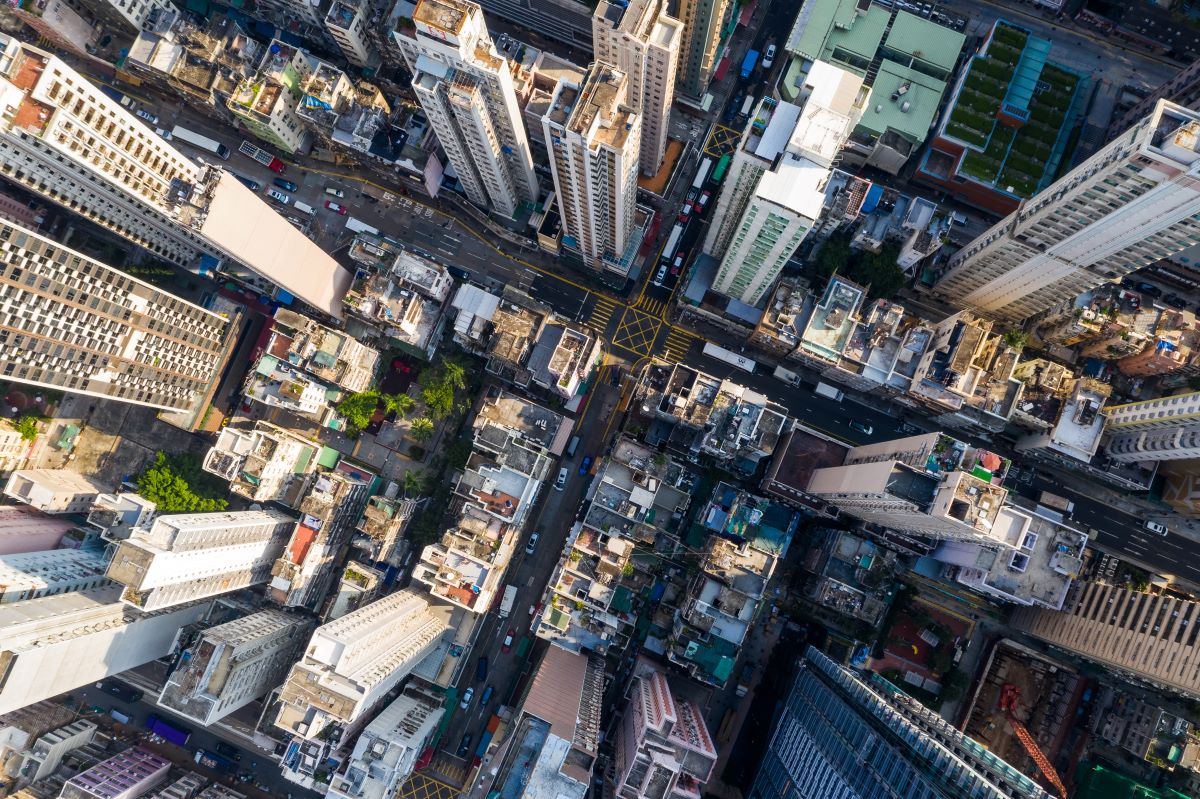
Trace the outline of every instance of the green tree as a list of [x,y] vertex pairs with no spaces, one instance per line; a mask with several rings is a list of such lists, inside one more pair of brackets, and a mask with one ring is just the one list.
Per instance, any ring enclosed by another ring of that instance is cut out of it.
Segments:
[[459,362],[443,359],[441,363],[442,381],[451,386],[455,391],[464,389],[466,384],[465,377],[465,369]]
[[818,274],[827,277],[839,271],[843,271],[851,259],[852,253],[849,237],[843,234],[834,234],[827,239],[821,247],[815,259],[815,266]]
[[440,421],[450,415],[453,411],[455,398],[454,391],[450,384],[441,381],[422,388],[422,400],[425,406],[429,418],[436,421]]
[[225,499],[215,495],[218,489],[210,477],[203,473],[194,455],[177,455],[168,457],[165,453],[159,452],[152,463],[139,475],[136,482],[139,494],[156,504],[159,513],[202,512],[212,512],[227,509],[228,503]]
[[878,253],[864,251],[853,254],[847,276],[864,286],[869,286],[869,296],[873,298],[893,298],[904,285],[906,278],[904,273],[897,263],[900,248],[895,245],[887,245]]
[[36,414],[26,413],[15,419],[8,420],[10,424],[19,434],[23,441],[33,441],[37,436],[39,432],[39,424],[40,418]]
[[432,438],[434,431],[434,424],[428,417],[423,417],[413,420],[410,426],[410,435],[417,443],[423,443],[428,441]]
[[335,411],[345,419],[347,427],[347,435],[356,436],[370,424],[370,420],[380,404],[381,395],[379,391],[372,389],[367,391],[350,394],[340,400],[335,407]]
[[1028,341],[1028,334],[1023,331],[1017,329],[1013,329],[1004,333],[1002,337],[1003,342],[1011,348],[1019,351],[1025,348]]
[[400,415],[407,416],[415,408],[416,402],[412,397],[406,394],[398,395],[384,395],[382,397],[386,411],[390,414],[394,412]]
[[403,489],[406,496],[420,494],[424,486],[424,482],[422,474],[419,470],[410,470],[405,473],[403,480]]

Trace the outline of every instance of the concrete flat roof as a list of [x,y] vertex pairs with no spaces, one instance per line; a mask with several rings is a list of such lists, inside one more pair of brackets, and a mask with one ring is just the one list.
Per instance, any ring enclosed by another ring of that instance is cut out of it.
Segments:
[[[946,89],[946,83],[890,60],[885,60],[881,63],[865,110],[858,124],[862,128],[878,135],[890,128],[916,143],[924,142]],[[903,87],[907,87],[904,94],[893,100],[892,95]],[[909,106],[904,110],[905,102]]]
[[298,298],[337,319],[342,319],[342,300],[352,283],[352,275],[259,197],[225,171],[215,189],[201,233],[228,253],[236,255],[238,261]]
[[966,39],[965,34],[902,10],[897,12],[885,44],[888,49],[897,53],[903,53],[952,73]]
[[764,173],[757,191],[758,196],[791,210],[811,220],[819,219],[823,207],[825,196],[823,186],[829,175],[828,169],[806,159],[787,158],[775,170]]

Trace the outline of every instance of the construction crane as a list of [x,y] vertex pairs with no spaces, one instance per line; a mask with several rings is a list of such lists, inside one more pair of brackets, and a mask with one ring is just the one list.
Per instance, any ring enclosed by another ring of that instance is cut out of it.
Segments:
[[1017,738],[1036,765],[1041,774],[1056,792],[1060,799],[1067,799],[1067,790],[1052,765],[1024,725],[1015,717],[1014,712],[1021,693],[1017,686],[1007,683],[1002,686],[998,707],[1005,715]]

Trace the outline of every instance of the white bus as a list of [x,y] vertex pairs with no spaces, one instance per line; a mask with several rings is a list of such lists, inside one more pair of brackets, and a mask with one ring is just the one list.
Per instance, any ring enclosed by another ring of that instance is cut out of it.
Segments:
[[680,239],[684,227],[678,222],[673,228],[671,233],[662,251],[661,260],[665,262],[670,260],[674,255]]
[[720,360],[746,372],[754,372],[757,366],[757,362],[751,359],[709,342],[704,345],[703,350],[704,355]]
[[348,217],[345,226],[347,230],[357,233],[370,233],[375,235],[379,235],[379,230],[353,217]]
[[227,161],[231,152],[226,145],[177,125],[172,131],[172,138],[177,139],[197,148],[214,154]]
[[692,188],[699,191],[707,179],[713,165],[713,160],[709,157],[705,157],[697,173],[692,185]]

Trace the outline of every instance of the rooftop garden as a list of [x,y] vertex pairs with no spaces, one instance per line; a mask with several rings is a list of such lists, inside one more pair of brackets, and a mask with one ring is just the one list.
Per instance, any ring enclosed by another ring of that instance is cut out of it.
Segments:
[[998,24],[985,55],[978,56],[972,60],[968,74],[945,129],[946,134],[976,147],[987,147],[989,136],[996,124],[996,116],[1007,93],[1009,86],[1027,39],[1027,34],[1014,28]]
[[1029,119],[1018,131],[998,182],[1001,187],[1012,187],[1015,193],[1021,196],[1031,196],[1042,181],[1054,177],[1046,174],[1047,164],[1062,133],[1062,128],[1079,80],[1078,76],[1047,63],[1042,70],[1037,88],[1029,108]]

